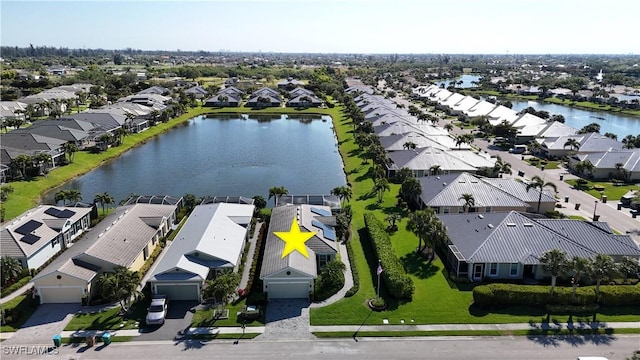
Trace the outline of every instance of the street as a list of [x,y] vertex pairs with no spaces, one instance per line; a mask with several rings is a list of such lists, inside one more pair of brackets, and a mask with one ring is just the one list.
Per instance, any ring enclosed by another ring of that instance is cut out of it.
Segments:
[[279,341],[239,340],[236,345],[233,340],[217,340],[206,342],[195,341],[187,342],[141,342],[113,343],[109,345],[86,348],[82,343],[76,346],[66,345],[60,348],[58,354],[29,355],[25,353],[20,355],[8,355],[10,349],[2,348],[2,359],[134,359],[138,360],[151,359],[229,359],[236,360],[303,359],[309,360],[320,359],[438,359],[442,360],[465,359],[525,359],[566,360],[585,355],[603,356],[611,360],[622,360],[632,355],[633,351],[640,349],[640,336],[636,335],[602,336],[584,336],[513,337],[509,336],[497,337],[432,337],[410,338],[375,338],[308,340],[287,340]]

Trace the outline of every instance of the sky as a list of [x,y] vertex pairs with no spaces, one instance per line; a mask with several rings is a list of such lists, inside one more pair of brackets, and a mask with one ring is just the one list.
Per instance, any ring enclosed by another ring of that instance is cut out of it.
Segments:
[[80,48],[205,51],[280,52],[306,53],[470,54],[640,54],[640,1],[636,0],[379,0],[260,0],[246,1],[196,0],[178,1],[161,0],[149,1],[62,1],[0,0],[0,41],[3,46],[46,46]]

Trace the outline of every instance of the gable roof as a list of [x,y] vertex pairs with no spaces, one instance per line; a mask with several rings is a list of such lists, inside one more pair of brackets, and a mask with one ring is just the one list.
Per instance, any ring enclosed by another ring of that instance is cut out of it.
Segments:
[[475,207],[506,207],[519,208],[523,210],[529,209],[529,204],[513,195],[495,186],[481,178],[468,173],[453,174],[423,177],[419,178],[423,191],[420,197],[427,207],[444,207],[463,206],[465,202],[459,198],[465,193],[473,195],[475,202]]
[[136,94],[157,94],[161,95],[169,92],[169,89],[159,86],[152,86],[148,88],[140,91]]
[[0,231],[0,247],[3,256],[22,257],[30,257],[43,247],[46,246],[60,234],[63,225],[68,222],[72,224],[78,221],[91,212],[91,208],[64,207],[60,207],[48,205],[42,205],[31,209],[17,217],[3,226]]
[[196,206],[166,251],[164,256],[154,270],[151,279],[161,280],[165,274],[178,270],[198,275],[202,280],[206,279],[210,267],[235,267],[242,251],[247,231],[247,226],[250,222],[253,215],[254,206],[245,204],[216,203]]
[[200,86],[194,86],[190,88],[184,91],[188,94],[192,93],[195,94],[200,94],[204,95],[208,94],[207,90]]
[[176,210],[176,205],[138,204],[119,207],[111,214],[97,225],[88,236],[98,238],[93,245],[77,257],[83,259],[87,255],[115,265],[130,267],[139,255],[155,235],[162,220],[170,218]]
[[260,274],[260,280],[288,268],[299,271],[316,279],[317,274],[316,253],[311,246],[318,248],[323,245],[318,243],[319,233],[305,243],[308,252],[309,258],[305,257],[296,250],[284,258],[281,257],[285,244],[281,239],[275,236],[274,232],[289,231],[293,218],[297,216],[299,208],[301,218],[298,224],[308,231],[319,231],[317,227],[308,228],[314,219],[311,218],[310,205],[286,205],[273,208],[268,233],[265,242],[265,246],[262,266]]
[[472,151],[465,150],[449,151],[431,147],[426,148],[411,150],[404,150],[387,153],[387,156],[393,163],[387,167],[392,170],[397,170],[404,167],[414,170],[427,170],[435,165],[439,165],[441,171],[450,171],[461,172],[463,171],[472,172],[476,171],[478,167],[493,167],[496,159],[486,158]]

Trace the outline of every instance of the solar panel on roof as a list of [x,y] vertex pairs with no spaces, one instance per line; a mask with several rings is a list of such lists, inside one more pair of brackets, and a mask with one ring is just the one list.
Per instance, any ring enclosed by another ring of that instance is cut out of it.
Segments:
[[62,211],[56,216],[59,218],[69,218],[76,214],[74,213],[76,212],[66,209]]
[[336,235],[335,231],[327,226],[325,226],[323,232],[324,237],[332,241],[336,241]]
[[58,215],[60,212],[61,211],[55,208],[51,207],[44,211],[46,212],[43,213],[56,217],[58,217]]
[[30,233],[38,228],[43,225],[42,223],[34,220],[29,220],[29,221],[18,228],[14,231],[20,234],[25,235],[30,234]]
[[313,207],[311,207],[311,212],[322,216],[331,216],[331,212],[324,209]]
[[312,219],[312,226],[316,227],[323,230],[324,228],[324,224],[319,221],[314,219],[313,221]]
[[30,234],[27,234],[20,240],[27,243],[31,245],[38,241],[41,237],[35,235],[28,233]]

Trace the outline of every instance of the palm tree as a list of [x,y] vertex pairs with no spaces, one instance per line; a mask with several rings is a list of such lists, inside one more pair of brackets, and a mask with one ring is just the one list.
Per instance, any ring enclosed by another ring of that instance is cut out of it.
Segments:
[[81,200],[82,200],[82,195],[80,191],[76,189],[72,189],[67,191],[65,200],[69,200],[70,203],[75,203]]
[[13,257],[7,256],[2,256],[0,259],[0,269],[1,283],[3,287],[17,280],[20,275],[22,271],[22,267],[19,261]]
[[512,174],[511,165],[510,163],[506,162],[504,162],[500,156],[497,156],[495,165],[494,166],[494,172],[498,173],[499,174],[501,173]]
[[591,262],[589,272],[591,278],[596,281],[596,286],[595,290],[596,294],[596,300],[599,301],[599,295],[601,282],[614,276],[617,270],[612,258],[608,255],[601,254],[597,254]]
[[118,128],[114,131],[114,135],[117,137],[117,142],[118,144],[122,144],[124,137],[128,135],[129,133],[129,131],[122,127]]
[[636,277],[640,272],[640,262],[636,259],[624,256],[617,266],[618,272],[622,275],[624,279],[624,283],[627,284],[630,276]]
[[60,190],[56,192],[54,196],[54,200],[56,203],[57,204],[61,201],[63,201],[63,205],[65,205],[65,201],[67,198],[67,190]]
[[441,166],[437,164],[435,164],[431,166],[429,170],[430,170],[430,174],[435,175],[439,175],[441,172]]
[[350,205],[346,205],[346,206],[342,208],[340,213],[336,217],[336,231],[339,238],[345,240],[349,239],[350,235],[350,226],[352,219],[353,214],[352,213]]
[[383,198],[385,192],[390,190],[390,186],[388,180],[385,178],[376,178],[374,182],[374,186],[373,191],[377,193],[378,201],[379,203],[382,202]]
[[572,283],[573,289],[573,299],[575,299],[577,288],[581,279],[583,275],[589,271],[590,262],[589,259],[578,257],[576,256],[571,259],[569,266],[573,271]]
[[421,185],[419,181],[414,177],[410,177],[403,182],[400,188],[399,193],[400,197],[409,204],[417,201],[418,197],[421,195],[422,191]]
[[450,132],[455,127],[450,123],[448,123],[444,125],[444,129],[448,132]]
[[238,273],[231,271],[227,271],[220,274],[216,275],[214,279],[205,281],[207,285],[203,290],[203,297],[213,299],[215,303],[220,303],[221,305],[220,311],[224,310],[225,306],[231,299],[240,281],[240,276]]
[[283,186],[278,186],[280,187],[273,187],[269,189],[269,194],[268,199],[270,199],[273,197],[276,204],[277,206],[277,200],[280,196],[288,194],[288,190]]
[[387,214],[386,221],[387,221],[389,225],[389,229],[393,230],[397,228],[396,223],[398,221],[401,219],[401,215],[396,213],[392,213],[388,215]]
[[463,207],[465,212],[468,212],[471,207],[475,206],[475,200],[472,194],[467,193],[463,193],[458,199],[459,200],[463,200],[464,202]]
[[574,138],[570,138],[564,143],[563,148],[571,147],[570,148],[570,150],[575,151],[577,151],[580,147],[580,142],[579,142]]
[[254,201],[253,205],[255,206],[255,213],[258,214],[262,211],[261,210],[265,208],[267,204],[266,200],[261,196],[260,195],[256,195],[252,198]]
[[21,174],[22,178],[26,178],[26,171],[27,165],[31,163],[32,161],[31,157],[27,155],[23,154],[17,156],[12,160],[12,164],[21,170]]
[[407,229],[415,234],[419,238],[419,243],[416,251],[419,253],[423,253],[425,249],[429,248],[430,260],[431,262],[433,259],[433,248],[437,245],[441,245],[446,244],[447,239],[446,230],[444,226],[437,217],[434,211],[430,208],[425,208],[427,209],[417,211],[410,214],[407,225]]
[[413,172],[411,169],[404,167],[395,172],[395,177],[396,181],[401,184],[405,182],[405,180],[411,177],[414,177]]
[[101,203],[102,211],[103,209],[103,214],[105,214],[105,206],[115,203],[115,199],[109,193],[105,192],[100,194],[96,194],[95,199],[94,197],[94,202],[98,202]]
[[347,202],[351,199],[352,195],[352,191],[350,187],[346,186],[338,186],[340,187],[336,187],[330,191],[331,194],[337,196],[340,200],[341,204],[343,202]]
[[554,183],[550,182],[544,182],[544,180],[538,176],[537,175],[533,177],[531,182],[527,184],[526,189],[527,193],[530,189],[538,189],[539,191],[539,196],[537,209],[537,213],[539,213],[540,212],[541,200],[544,187],[548,187],[552,188],[557,194],[557,187]]
[[543,268],[545,272],[551,275],[551,284],[550,295],[553,296],[556,283],[557,277],[563,273],[564,273],[567,268],[567,259],[566,254],[564,251],[557,249],[552,249],[543,254],[539,261]]
[[408,141],[403,144],[403,148],[406,150],[415,150],[417,146],[417,144],[413,142],[409,141]]
[[74,155],[78,150],[78,148],[75,143],[71,142],[67,142],[63,144],[63,149],[65,153],[65,154],[68,158],[69,162],[72,163],[73,161]]
[[118,301],[124,313],[128,311],[128,306],[133,295],[135,294],[140,278],[138,273],[131,271],[125,267],[121,266],[118,266],[113,269],[113,272],[107,272],[100,276],[98,283],[99,292],[109,299]]

